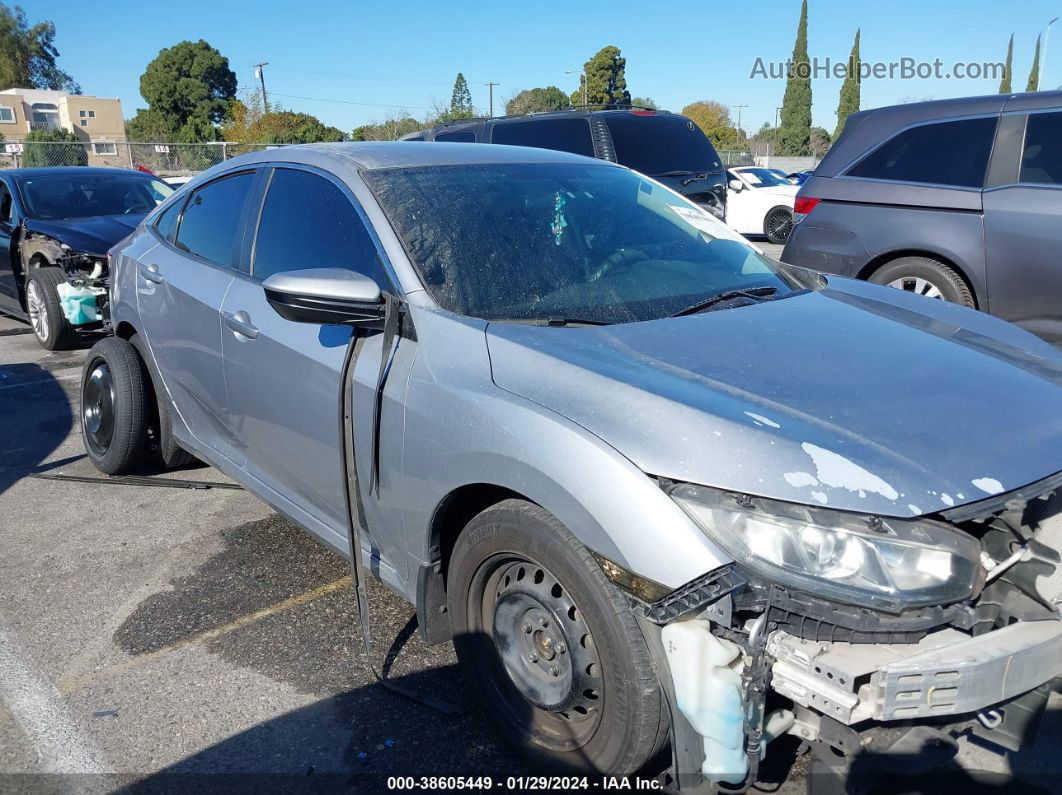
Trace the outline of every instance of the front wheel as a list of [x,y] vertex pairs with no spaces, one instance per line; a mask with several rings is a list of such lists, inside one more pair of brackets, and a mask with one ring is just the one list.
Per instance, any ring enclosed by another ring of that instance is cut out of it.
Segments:
[[545,769],[625,775],[637,771],[665,743],[668,726],[665,703],[651,664],[648,649],[629,606],[587,551],[556,518],[540,507],[515,498],[491,507],[472,520],[457,541],[448,569],[447,595],[456,652],[466,678],[508,740]]
[[146,386],[148,376],[143,361],[130,343],[117,337],[108,337],[96,343],[90,351],[83,370],[81,396],[81,415],[82,435],[88,457],[97,469],[109,475],[125,474],[135,469],[142,460],[147,448],[150,408]]
[[764,233],[769,241],[774,244],[784,244],[788,239],[793,227],[793,214],[788,208],[782,207],[773,208],[765,217],[764,226]]
[[40,267],[31,271],[26,286],[26,306],[32,328],[38,343],[44,348],[51,351],[62,350],[72,347],[76,341],[76,332],[74,327],[70,324],[62,310],[57,288],[59,284],[64,283],[66,279],[61,269],[54,267]]

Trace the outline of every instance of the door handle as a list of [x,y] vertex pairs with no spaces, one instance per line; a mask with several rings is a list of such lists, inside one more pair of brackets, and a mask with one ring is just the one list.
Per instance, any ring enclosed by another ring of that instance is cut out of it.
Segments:
[[139,271],[142,277],[147,280],[156,284],[160,284],[165,281],[164,277],[160,274],[158,266],[155,264],[141,264],[139,267]]
[[241,310],[235,313],[222,312],[223,323],[232,330],[241,335],[249,339],[256,339],[259,333],[259,329],[252,324],[249,316],[246,312]]

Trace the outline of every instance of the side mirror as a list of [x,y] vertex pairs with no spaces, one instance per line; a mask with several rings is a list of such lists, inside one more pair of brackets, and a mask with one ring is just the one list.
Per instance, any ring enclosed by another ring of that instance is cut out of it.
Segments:
[[343,324],[374,328],[383,327],[385,304],[379,287],[372,278],[356,272],[340,268],[321,268],[276,273],[262,282],[266,297],[271,306],[284,318],[296,322],[319,324]]
[[734,191],[737,192],[743,191],[744,187],[743,183],[736,179],[730,179],[728,183],[729,188]]

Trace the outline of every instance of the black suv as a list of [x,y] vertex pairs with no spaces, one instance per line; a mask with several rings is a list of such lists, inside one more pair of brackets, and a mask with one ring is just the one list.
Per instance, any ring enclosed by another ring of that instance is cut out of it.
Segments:
[[443,124],[407,135],[402,140],[491,143],[534,147],[564,151],[619,163],[657,180],[709,210],[719,218],[725,218],[726,200],[726,175],[718,154],[710,141],[694,123],[685,117],[665,111],[635,108],[596,110],[576,109],[506,117],[471,119]]

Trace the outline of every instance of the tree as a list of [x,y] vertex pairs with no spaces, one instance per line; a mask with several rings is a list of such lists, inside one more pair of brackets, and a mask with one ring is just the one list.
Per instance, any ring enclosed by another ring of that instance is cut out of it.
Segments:
[[67,166],[86,166],[88,161],[85,145],[74,133],[61,129],[30,131],[24,139],[22,167]]
[[351,134],[351,140],[360,141],[397,140],[403,136],[422,129],[431,125],[427,121],[422,122],[412,117],[403,109],[389,114],[382,122],[366,124],[355,128]]
[[819,127],[812,127],[810,131],[809,149],[811,155],[817,158],[823,157],[830,147],[831,143],[831,138],[829,133],[826,129]]
[[580,77],[580,87],[570,96],[571,104],[581,106],[584,102],[584,81],[586,85],[586,103],[592,105],[630,105],[632,100],[625,81],[625,60],[619,48],[611,45],[602,48],[588,61],[584,64],[584,73]]
[[811,119],[812,91],[810,79],[810,65],[807,48],[807,0],[803,0],[792,57],[788,69],[788,78],[781,113],[779,140],[779,154],[801,156],[809,154]]
[[1004,70],[1004,74],[1000,84],[999,91],[1000,94],[1010,94],[1012,91],[1012,68],[1013,46],[1013,32],[1009,40]]
[[832,139],[837,140],[843,130],[847,119],[849,115],[858,111],[860,106],[861,96],[860,59],[860,30],[857,29],[852,49],[848,61],[848,70],[841,87],[837,112],[837,125]]
[[28,88],[62,90],[75,94],[81,93],[81,89],[71,76],[57,66],[58,50],[54,47],[55,25],[50,21],[43,21],[30,26],[24,11],[19,5],[12,8],[0,2],[0,88]]
[[456,77],[454,84],[450,106],[451,111],[458,119],[462,116],[471,117],[474,113],[471,96],[465,77],[459,72]]
[[634,97],[631,101],[631,106],[652,109],[656,110],[659,107],[655,101],[648,97]]
[[1039,75],[1040,47],[1042,43],[1038,35],[1034,55],[1033,62],[1026,88],[1026,92],[1033,92],[1038,91]]
[[310,114],[281,110],[271,110],[248,127],[245,142],[271,144],[298,144],[341,141],[346,139],[345,133],[337,128],[326,125]]
[[140,141],[161,135],[163,140],[198,141],[217,140],[219,132],[216,126],[224,120],[236,93],[237,79],[229,67],[227,58],[205,41],[184,41],[162,51],[147,67],[140,80],[140,92],[148,104],[147,110],[140,110],[127,125],[130,134]]
[[563,109],[570,105],[569,97],[555,85],[545,87],[538,87],[521,91],[506,102],[505,108],[507,114],[514,115]]
[[731,149],[735,147],[741,138],[730,117],[729,109],[724,105],[716,101],[704,100],[687,105],[682,109],[681,113],[695,123],[705,134],[717,149]]

